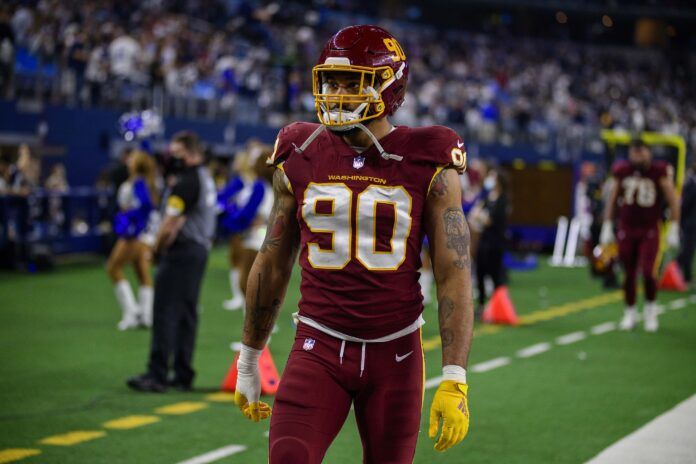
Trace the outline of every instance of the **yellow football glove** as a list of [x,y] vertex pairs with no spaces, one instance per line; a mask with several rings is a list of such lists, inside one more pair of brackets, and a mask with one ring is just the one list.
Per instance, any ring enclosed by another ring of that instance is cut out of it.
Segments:
[[266,419],[271,416],[272,412],[271,407],[267,403],[259,401],[257,402],[249,403],[246,397],[238,391],[235,391],[234,400],[235,404],[239,407],[243,414],[246,418],[255,422]]
[[469,425],[469,414],[467,397],[468,385],[449,380],[441,382],[434,396],[430,411],[429,437],[433,439],[437,437],[440,420],[442,420],[442,431],[434,447],[438,451],[445,451],[462,441],[468,433]]
[[258,366],[258,360],[261,354],[261,350],[254,349],[243,344],[237,364],[238,374],[235,390],[234,401],[247,419],[258,422],[271,416],[271,407],[266,403],[259,401],[261,386],[260,376]]

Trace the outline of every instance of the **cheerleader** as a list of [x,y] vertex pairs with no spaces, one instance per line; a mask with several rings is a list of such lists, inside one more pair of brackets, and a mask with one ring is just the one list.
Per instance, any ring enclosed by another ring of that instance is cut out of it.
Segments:
[[229,231],[235,233],[238,241],[234,243],[234,250],[231,254],[234,256],[233,269],[237,273],[242,294],[245,294],[247,278],[252,265],[257,253],[264,241],[269,216],[271,212],[273,201],[271,183],[273,170],[266,165],[266,159],[271,153],[270,147],[259,145],[252,145],[247,154],[247,160],[239,167],[244,186],[237,195],[235,203],[227,207],[223,215],[221,223]]
[[247,151],[240,151],[235,156],[232,168],[233,172],[228,182],[220,191],[218,195],[218,210],[221,214],[220,225],[230,233],[228,254],[229,268],[229,281],[231,292],[231,298],[224,301],[222,305],[224,309],[232,311],[241,309],[244,305],[244,295],[240,287],[239,258],[242,252],[240,229],[243,225],[238,223],[230,224],[229,217],[237,211],[237,202],[247,197],[248,187],[246,190],[242,172],[246,171],[246,166],[248,155]]
[[[156,207],[157,197],[155,179],[156,166],[153,158],[141,151],[136,151],[128,159],[129,178],[118,188],[117,199],[120,210],[116,215],[114,221],[114,231],[118,237],[107,263],[107,272],[114,284],[115,295],[122,311],[122,318],[118,325],[119,330],[127,330],[141,326],[150,327],[152,323],[153,285],[151,274],[152,251],[155,241],[160,217]],[[133,264],[139,284],[138,300],[124,274],[123,269],[128,264]]]

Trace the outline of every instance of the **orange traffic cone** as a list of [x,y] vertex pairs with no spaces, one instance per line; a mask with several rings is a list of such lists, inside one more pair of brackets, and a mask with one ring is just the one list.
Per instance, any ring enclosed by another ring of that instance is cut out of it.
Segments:
[[669,290],[673,290],[681,292],[687,291],[687,287],[680,269],[676,261],[672,261],[665,266],[663,274],[659,284],[659,289]]
[[[279,375],[271,354],[269,348],[265,346],[259,360],[259,371],[261,379],[261,395],[274,395],[277,391],[279,384]],[[238,373],[237,368],[237,362],[240,354],[237,354],[224,379],[222,385],[222,390],[227,391],[234,392],[236,385]]]
[[487,323],[510,325],[517,325],[519,321],[517,316],[506,286],[501,286],[495,290],[484,311],[482,317],[483,321]]

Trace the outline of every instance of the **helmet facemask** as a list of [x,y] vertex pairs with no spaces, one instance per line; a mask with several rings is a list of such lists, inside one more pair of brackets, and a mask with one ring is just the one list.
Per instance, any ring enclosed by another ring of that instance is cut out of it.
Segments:
[[[319,121],[330,129],[336,131],[346,131],[356,128],[360,123],[384,116],[386,107],[382,97],[382,92],[395,81],[393,70],[387,66],[376,68],[350,65],[339,58],[329,58],[325,64],[316,65],[313,69],[313,92]],[[329,84],[332,73],[349,73],[354,74],[353,82],[358,83],[349,93],[332,93]]]

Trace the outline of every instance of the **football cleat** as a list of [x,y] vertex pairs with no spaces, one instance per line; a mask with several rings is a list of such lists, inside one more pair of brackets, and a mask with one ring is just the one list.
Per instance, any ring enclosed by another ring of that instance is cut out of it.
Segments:
[[239,310],[243,308],[245,302],[244,298],[240,295],[235,295],[233,298],[223,301],[222,305],[225,310],[231,311],[235,311]]
[[619,329],[625,331],[629,331],[634,329],[638,319],[636,309],[634,308],[624,310],[624,315],[622,319],[619,324]]
[[659,329],[659,324],[657,310],[657,306],[653,303],[646,303],[644,307],[643,315],[644,329],[647,332],[655,332]]
[[118,330],[125,331],[139,328],[141,324],[137,316],[130,315],[124,317],[117,325]]

